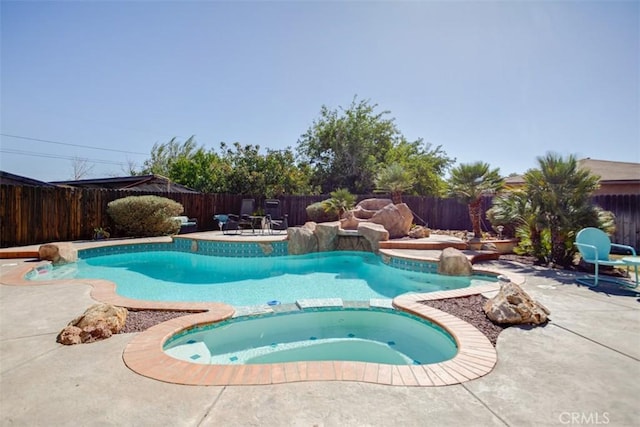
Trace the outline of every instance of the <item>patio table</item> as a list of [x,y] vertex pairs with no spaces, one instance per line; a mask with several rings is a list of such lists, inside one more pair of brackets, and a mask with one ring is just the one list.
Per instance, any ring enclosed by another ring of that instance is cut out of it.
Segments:
[[635,285],[637,288],[639,283],[638,274],[638,266],[640,266],[640,256],[626,256],[628,257],[623,257],[622,260],[625,264],[629,266],[633,266],[635,271]]

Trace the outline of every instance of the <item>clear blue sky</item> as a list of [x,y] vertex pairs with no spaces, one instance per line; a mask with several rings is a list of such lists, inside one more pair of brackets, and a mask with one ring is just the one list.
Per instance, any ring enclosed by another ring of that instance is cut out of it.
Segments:
[[126,151],[107,151],[0,136],[0,169],[44,181],[72,179],[72,157],[100,160],[87,178],[119,176],[128,160],[141,166],[155,143],[195,135],[198,143],[217,150],[221,141],[254,144],[274,149],[291,148],[319,115],[321,106],[348,106],[355,95],[391,112],[400,131],[410,140],[421,138],[441,148],[459,164],[483,160],[507,174],[521,173],[536,165],[536,158],[549,151],[607,160],[640,162],[640,2],[591,1],[351,2],[300,1],[278,2],[15,2],[1,1],[1,134]]

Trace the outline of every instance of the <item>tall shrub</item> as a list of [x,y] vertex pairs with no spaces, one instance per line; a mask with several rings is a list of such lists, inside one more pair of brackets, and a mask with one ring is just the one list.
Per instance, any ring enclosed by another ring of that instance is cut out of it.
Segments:
[[142,237],[159,236],[178,233],[180,226],[172,217],[180,215],[184,210],[183,206],[179,203],[167,198],[150,195],[142,196],[131,196],[115,200],[109,203],[107,208],[107,212],[116,224],[116,228],[127,236],[134,237]]

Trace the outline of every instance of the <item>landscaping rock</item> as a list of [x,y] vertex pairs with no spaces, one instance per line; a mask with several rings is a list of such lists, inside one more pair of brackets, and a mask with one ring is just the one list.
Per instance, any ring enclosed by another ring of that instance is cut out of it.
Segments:
[[413,214],[409,208],[405,203],[395,205],[393,204],[389,204],[379,210],[372,216],[370,221],[374,223],[383,225],[385,229],[389,232],[389,237],[393,239],[407,236],[413,222]]
[[336,240],[340,227],[340,223],[336,221],[337,222],[322,223],[316,225],[315,232],[317,238],[318,244],[318,252],[330,251],[334,250],[336,246]]
[[360,223],[357,230],[362,237],[368,241],[371,247],[372,252],[377,253],[379,249],[379,242],[389,240],[389,233],[382,225],[373,223]]
[[90,307],[80,316],[70,322],[60,333],[57,337],[57,342],[68,345],[91,342],[103,339],[109,338],[112,334],[116,334],[124,328],[126,322],[127,312],[126,308],[118,307],[108,304],[95,304]]
[[347,211],[339,222],[340,222],[340,228],[344,230],[357,230],[360,223],[364,222],[369,220],[357,218],[354,213],[354,211]]
[[438,267],[438,273],[440,274],[452,276],[470,276],[472,273],[472,267],[471,263],[465,255],[460,250],[450,247],[443,250],[440,256]]
[[57,243],[53,244],[44,244],[39,247],[39,259],[50,261],[55,265],[76,262],[78,258],[77,253],[77,249],[70,243]]
[[324,207],[323,202],[316,202],[306,207],[306,213],[309,220],[317,223],[324,222],[334,221],[338,220],[338,215],[334,212],[327,212]]
[[315,233],[316,226],[316,222],[307,222],[303,227],[290,227],[287,229],[288,239],[288,254],[295,255],[316,252],[318,251],[318,240]]
[[389,204],[393,204],[392,200],[388,199],[383,199],[373,198],[371,199],[365,199],[358,203],[352,211],[355,217],[361,219],[371,219],[375,213]]
[[541,304],[532,299],[521,287],[514,283],[510,282],[506,282],[501,285],[500,290],[496,296],[486,301],[483,308],[488,318],[494,322],[500,324],[542,324],[547,322],[550,313],[548,309]]
[[415,226],[408,233],[409,237],[416,239],[422,238],[426,238],[430,236],[430,231],[428,228],[421,226]]

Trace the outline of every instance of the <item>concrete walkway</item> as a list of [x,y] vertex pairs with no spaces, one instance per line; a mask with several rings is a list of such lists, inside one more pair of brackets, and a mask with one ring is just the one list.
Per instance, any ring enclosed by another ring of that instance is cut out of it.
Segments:
[[[339,382],[298,383],[264,386],[197,387],[168,384],[142,377],[129,370],[122,361],[123,349],[135,334],[122,334],[97,343],[67,347],[55,343],[56,335],[67,323],[95,302],[89,297],[90,288],[84,285],[0,286],[0,423],[4,426],[238,426],[426,426],[523,426],[597,424],[620,426],[639,425],[640,414],[640,293],[611,286],[596,290],[576,286],[574,274],[496,262],[489,264],[526,275],[525,290],[551,310],[551,322],[543,328],[509,328],[501,334],[497,346],[498,362],[493,372],[479,379],[453,386],[422,388]],[[0,273],[8,271],[20,260],[1,260]]]

